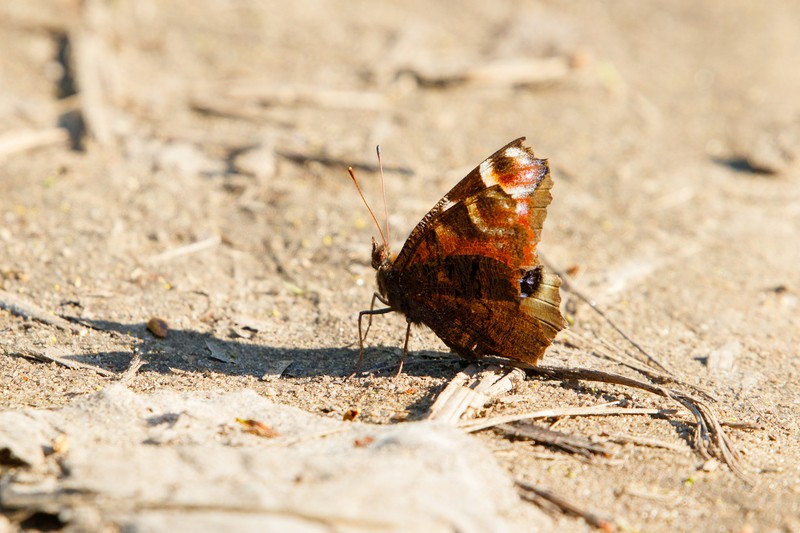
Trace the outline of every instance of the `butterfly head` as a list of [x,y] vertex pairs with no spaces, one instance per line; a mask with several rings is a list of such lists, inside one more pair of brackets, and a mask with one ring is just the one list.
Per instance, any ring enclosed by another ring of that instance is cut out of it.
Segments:
[[379,242],[372,238],[372,266],[377,271],[376,278],[379,293],[386,299],[390,299],[388,288],[389,283],[388,279],[392,277],[393,258],[391,256],[387,243]]
[[382,242],[379,244],[373,236],[372,243],[372,267],[377,270],[384,269],[391,266],[391,257],[388,245]]

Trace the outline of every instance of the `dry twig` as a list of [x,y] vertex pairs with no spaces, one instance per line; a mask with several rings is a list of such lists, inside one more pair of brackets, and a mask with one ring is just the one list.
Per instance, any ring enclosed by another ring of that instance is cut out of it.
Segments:
[[526,375],[519,369],[512,369],[508,371],[499,367],[490,367],[479,373],[476,365],[470,365],[457,374],[439,395],[429,411],[427,419],[443,421],[455,426],[465,413],[472,412],[482,408],[498,396],[512,390]]
[[80,87],[79,95],[82,115],[88,130],[100,145],[109,145],[113,139],[113,107],[110,101],[108,84],[113,77],[110,72],[111,66],[115,63],[111,57],[108,44],[101,34],[98,21],[104,18],[102,12],[106,10],[102,2],[90,1],[83,6],[81,17],[81,23],[71,39],[74,44],[74,61],[76,66],[77,80]]
[[524,422],[513,425],[509,424],[501,424],[494,427],[508,437],[523,440],[531,440],[538,443],[562,449],[570,453],[578,454],[588,458],[593,454],[598,454],[606,456],[612,456],[613,452],[610,448],[594,442],[585,437],[558,431],[536,425],[530,422]]
[[284,84],[280,85],[266,83],[262,80],[243,80],[238,82],[228,83],[224,93],[226,97],[236,100],[255,101],[265,106],[283,106],[304,105],[322,108],[343,109],[351,109],[369,111],[380,111],[385,109],[387,105],[384,95],[376,92],[337,90],[320,86],[288,85]]
[[200,252],[214,247],[220,244],[221,240],[219,236],[213,236],[208,238],[185,245],[177,247],[149,257],[147,260],[148,263],[153,264],[161,263],[167,261],[183,256]]
[[65,358],[55,354],[50,349],[43,352],[35,351],[31,351],[27,353],[19,352],[16,355],[32,359],[48,362],[54,362],[71,369],[84,369],[91,370],[103,376],[107,377],[116,376],[114,372],[101,368],[97,366]]
[[568,58],[559,56],[544,58],[515,58],[507,60],[488,62],[482,64],[452,65],[417,62],[398,69],[398,73],[408,73],[415,77],[421,86],[446,86],[467,84],[485,86],[499,86],[504,87],[527,86],[564,80],[571,71]]
[[693,414],[697,422],[692,441],[693,446],[697,452],[707,459],[715,456],[723,461],[737,476],[746,481],[750,482],[741,463],[739,456],[718,420],[716,415],[711,407],[701,400],[684,393],[620,375],[593,370],[544,367],[531,367],[526,369],[529,375],[533,374],[545,376],[554,379],[565,379],[593,381],[621,385],[636,388],[671,399],[679,403]]
[[611,350],[615,350],[620,353],[625,353],[610,341],[601,336],[597,336],[603,346],[594,345],[588,338],[573,330],[570,330],[570,339],[577,339],[581,341],[585,344],[584,349],[597,356],[614,362],[631,369],[641,374],[656,383],[663,384],[671,383],[689,388],[713,402],[718,400],[711,392],[706,389],[682,380],[672,375],[645,366],[637,360],[630,357],[623,359],[613,354]]
[[11,313],[24,318],[36,320],[43,323],[57,327],[63,330],[78,333],[83,332],[80,328],[58,316],[49,313],[29,300],[20,297],[14,294],[0,290],[0,309],[8,310]]
[[[379,170],[377,164],[362,162],[354,162],[326,153],[320,150],[315,150],[301,151],[289,149],[278,148],[275,153],[285,159],[299,165],[303,165],[310,162],[314,162],[329,167],[339,167],[344,168],[351,167],[356,170],[373,173]],[[412,175],[413,171],[408,167],[400,166],[384,165],[383,171],[387,173],[393,172],[405,175]]]
[[63,128],[52,128],[48,129],[35,131],[21,131],[9,132],[0,137],[0,161],[13,154],[51,145],[66,145],[69,140],[69,134],[67,130]]
[[544,376],[551,379],[592,381],[620,385],[639,389],[671,399],[684,407],[695,417],[696,425],[692,440],[693,448],[704,458],[716,458],[721,460],[741,479],[747,482],[751,482],[732,443],[723,429],[713,409],[702,400],[682,392],[617,374],[587,369],[572,369],[530,365],[522,362],[495,357],[484,357],[485,362],[510,365],[525,369],[528,375]]
[[540,251],[539,255],[542,262],[550,271],[556,273],[561,279],[561,287],[577,298],[585,303],[618,333],[644,356],[649,363],[657,367],[668,375],[674,374],[667,367],[648,352],[628,335],[591,299],[578,289],[573,281],[563,272],[553,266],[551,262],[546,259]]
[[459,425],[460,428],[468,432],[474,432],[498,425],[525,420],[547,418],[556,418],[586,416],[636,415],[663,415],[674,414],[675,410],[669,410],[646,408],[629,408],[613,407],[617,402],[586,407],[572,407],[553,409],[549,409],[512,415],[506,415],[482,419]]
[[613,435],[609,435],[603,440],[623,444],[629,443],[641,446],[666,449],[680,453],[686,453],[687,449],[683,446],[673,444],[656,439],[630,435],[617,434]]
[[543,489],[525,481],[518,480],[514,481],[520,490],[520,496],[524,499],[539,504],[543,500],[555,506],[563,512],[580,517],[593,527],[609,532],[615,531],[616,527],[613,519],[605,519],[592,512],[583,509],[562,497],[556,495],[549,490]]
[[464,386],[476,375],[477,368],[473,363],[466,368],[456,374],[450,382],[439,395],[431,407],[426,418],[430,420],[440,420],[448,423],[455,424],[460,417],[466,410],[469,405],[471,398],[475,393],[470,389]]

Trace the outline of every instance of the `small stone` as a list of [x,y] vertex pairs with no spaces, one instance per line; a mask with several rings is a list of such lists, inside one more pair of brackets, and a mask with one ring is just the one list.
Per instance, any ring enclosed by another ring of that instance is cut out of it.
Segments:
[[168,331],[168,326],[167,322],[163,319],[156,317],[152,317],[147,323],[146,327],[154,336],[161,339],[166,338]]
[[712,458],[708,460],[703,463],[700,469],[704,472],[712,472],[718,469],[720,464],[718,460]]
[[233,163],[234,169],[241,174],[250,175],[262,180],[271,178],[276,173],[276,162],[274,150],[267,145],[261,145],[244,151],[234,158]]
[[736,364],[736,360],[740,354],[742,349],[742,344],[738,341],[729,341],[712,351],[709,355],[706,364],[709,372],[714,373],[728,372],[733,370]]
[[224,163],[207,157],[201,150],[192,144],[184,142],[176,142],[165,146],[157,153],[157,165],[159,169],[175,171],[184,176],[191,177],[201,174],[210,174],[224,171]]

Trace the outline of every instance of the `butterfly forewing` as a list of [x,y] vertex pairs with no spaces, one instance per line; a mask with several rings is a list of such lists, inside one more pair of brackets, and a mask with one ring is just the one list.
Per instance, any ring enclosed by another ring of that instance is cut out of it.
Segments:
[[439,257],[454,255],[489,255],[512,266],[536,266],[539,262],[535,252],[546,215],[546,209],[552,198],[550,192],[552,186],[547,161],[534,158],[533,152],[522,144],[523,137],[507,145],[488,158],[471,172],[438,202],[412,232],[394,263],[394,268],[400,270],[414,263],[423,263]]

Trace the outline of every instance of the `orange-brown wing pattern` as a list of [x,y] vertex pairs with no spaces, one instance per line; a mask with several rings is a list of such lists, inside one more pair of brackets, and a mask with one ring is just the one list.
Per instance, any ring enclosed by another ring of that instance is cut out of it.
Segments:
[[472,171],[437,203],[412,232],[394,263],[395,269],[402,270],[410,265],[452,255],[487,255],[511,266],[532,267],[539,263],[535,252],[551,198],[550,190],[552,182],[546,160],[535,158],[532,150],[521,143],[525,138],[520,138],[497,151]]
[[463,356],[473,358],[494,354],[533,364],[539,360],[556,335],[566,324],[560,312],[559,277],[546,272],[535,253],[551,197],[552,182],[546,160],[537,159],[521,138],[507,145],[485,160],[444,196],[414,229],[394,262],[378,263],[378,283],[392,309],[404,313],[409,322],[426,324],[452,349]]

